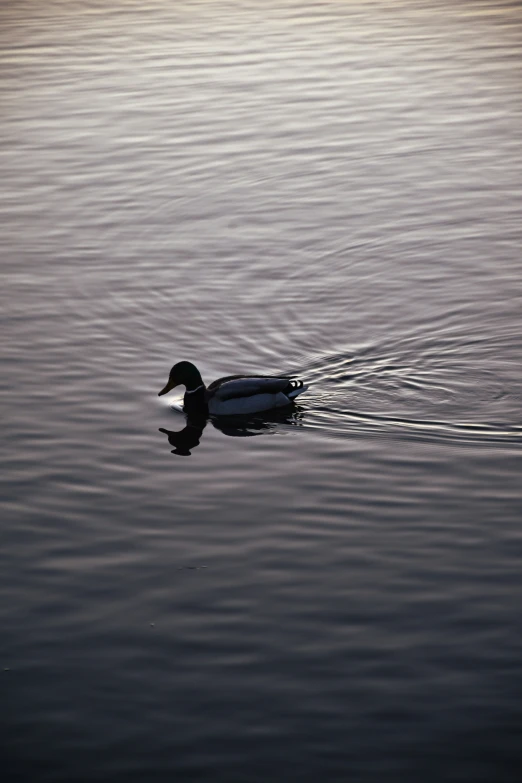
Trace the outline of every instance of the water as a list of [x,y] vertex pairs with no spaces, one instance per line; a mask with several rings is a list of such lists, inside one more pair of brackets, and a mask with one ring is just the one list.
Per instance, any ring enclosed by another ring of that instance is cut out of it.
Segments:
[[[314,2],[307,0],[82,3],[54,1],[6,3],[0,7],[1,68],[2,380],[3,430],[0,671],[2,767],[10,781],[328,781],[515,781],[522,757],[521,514],[522,401],[521,284],[521,12],[517,2]],[[157,393],[180,358],[196,362],[206,381],[235,372],[296,372],[311,385],[294,410],[234,424],[214,422],[183,435],[185,417]]]

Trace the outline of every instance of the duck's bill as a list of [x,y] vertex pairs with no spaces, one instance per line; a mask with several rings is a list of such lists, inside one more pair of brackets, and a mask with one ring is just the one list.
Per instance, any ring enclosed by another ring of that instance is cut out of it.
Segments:
[[167,393],[173,389],[174,389],[177,384],[173,383],[169,381],[166,385],[158,394],[158,396],[161,396]]

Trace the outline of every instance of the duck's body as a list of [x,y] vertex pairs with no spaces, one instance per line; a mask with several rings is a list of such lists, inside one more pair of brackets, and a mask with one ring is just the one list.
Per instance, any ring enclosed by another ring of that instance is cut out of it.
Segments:
[[289,377],[236,375],[218,379],[206,387],[197,368],[189,362],[179,362],[172,369],[169,375],[169,381],[159,395],[165,394],[179,385],[184,385],[186,389],[184,397],[184,410],[190,414],[202,414],[206,413],[219,416],[242,415],[271,410],[289,405],[301,393],[307,388],[302,381]]

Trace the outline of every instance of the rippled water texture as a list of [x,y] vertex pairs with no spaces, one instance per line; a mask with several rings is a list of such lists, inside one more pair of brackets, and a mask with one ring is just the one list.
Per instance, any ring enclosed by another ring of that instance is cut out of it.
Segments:
[[[521,518],[522,394],[522,115],[522,12],[519,2],[222,0],[81,2],[24,0],[0,4],[1,202],[2,407],[4,411],[0,580],[1,758],[8,783],[187,781],[261,783],[265,781],[515,783],[522,760]],[[175,360],[195,361],[207,382],[234,372],[295,372],[311,385],[294,410],[191,428],[172,400],[157,397]]]

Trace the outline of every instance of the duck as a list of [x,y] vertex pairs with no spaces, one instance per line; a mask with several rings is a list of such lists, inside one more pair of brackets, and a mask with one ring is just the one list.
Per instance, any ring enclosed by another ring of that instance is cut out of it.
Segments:
[[163,396],[181,384],[185,387],[183,409],[189,415],[209,415],[218,416],[245,415],[267,411],[291,404],[296,397],[308,388],[302,380],[289,376],[230,375],[216,380],[206,387],[196,366],[189,361],[180,361],[174,365],[170,371],[168,381],[164,388],[157,395]]

